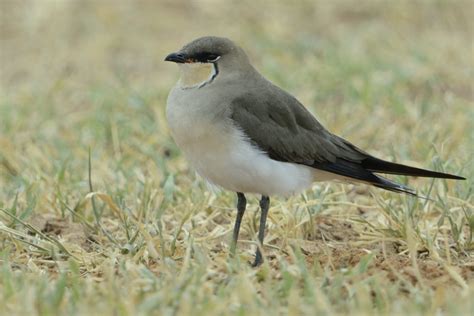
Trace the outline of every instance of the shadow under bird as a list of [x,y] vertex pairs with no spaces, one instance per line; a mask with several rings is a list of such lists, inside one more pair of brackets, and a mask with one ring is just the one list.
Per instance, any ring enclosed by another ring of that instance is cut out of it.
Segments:
[[190,42],[177,52],[169,54],[164,60],[177,63],[180,70],[180,79],[170,92],[167,102],[167,117],[173,138],[193,168],[203,177],[214,184],[237,193],[237,213],[231,247],[231,254],[235,253],[241,223],[246,207],[245,193],[256,193],[262,196],[260,201],[261,213],[258,236],[259,243],[253,265],[258,266],[263,260],[261,251],[271,195],[291,195],[310,187],[314,181],[341,180],[366,183],[390,191],[405,193],[416,196],[416,192],[412,189],[382,177],[376,173],[452,179],[465,179],[459,176],[412,167],[382,160],[372,156],[349,142],[325,129],[316,119],[295,97],[276,86],[266,79],[251,65],[246,53],[229,39],[218,37],[203,37]]

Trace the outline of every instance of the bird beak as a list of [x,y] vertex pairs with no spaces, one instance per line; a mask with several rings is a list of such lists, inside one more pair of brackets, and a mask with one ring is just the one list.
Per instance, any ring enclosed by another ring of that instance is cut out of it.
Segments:
[[168,61],[178,63],[185,63],[187,59],[185,54],[179,52],[173,53],[172,53],[165,57],[164,61]]

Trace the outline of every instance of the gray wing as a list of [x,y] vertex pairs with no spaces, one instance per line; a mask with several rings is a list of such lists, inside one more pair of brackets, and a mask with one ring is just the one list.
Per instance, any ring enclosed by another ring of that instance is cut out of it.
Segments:
[[352,179],[370,183],[378,187],[388,190],[416,195],[412,189],[374,174],[374,172],[429,177],[460,179],[464,178],[453,175],[411,167],[382,160],[374,157],[361,150],[349,142],[327,131],[305,107],[295,98],[276,86],[271,85],[263,89],[251,89],[235,98],[231,102],[231,119],[244,133],[255,146],[267,154],[271,159],[307,165],[311,167],[340,175]]
[[240,127],[253,143],[260,149],[268,154],[270,158],[281,161],[312,165],[316,163],[336,162],[338,158],[341,158],[357,162],[365,158],[366,154],[348,142],[326,130],[306,108],[293,97],[273,85],[272,97],[265,93],[255,93],[249,92],[233,99],[231,103],[232,112],[231,117],[235,124]]

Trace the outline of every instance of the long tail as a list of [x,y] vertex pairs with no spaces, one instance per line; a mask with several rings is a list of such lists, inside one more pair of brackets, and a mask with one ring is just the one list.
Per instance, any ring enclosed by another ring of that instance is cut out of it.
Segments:
[[379,188],[381,188],[390,191],[400,193],[405,193],[414,196],[421,197],[425,198],[424,197],[417,194],[415,190],[411,188],[406,186],[389,180],[380,176],[376,175],[373,175],[378,179],[377,183],[371,182],[371,184]]
[[395,192],[409,194],[417,197],[416,191],[404,185],[395,182],[375,174],[373,173],[382,173],[402,175],[428,177],[464,180],[465,178],[459,176],[421,169],[399,164],[389,162],[373,157],[369,156],[359,163],[349,161],[342,159],[338,159],[334,162],[314,163],[312,167],[337,174],[353,180],[367,183],[383,189]]

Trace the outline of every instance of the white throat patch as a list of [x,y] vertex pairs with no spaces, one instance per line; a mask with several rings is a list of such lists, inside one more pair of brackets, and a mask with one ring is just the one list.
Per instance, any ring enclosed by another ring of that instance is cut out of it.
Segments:
[[183,63],[179,65],[181,76],[179,82],[180,87],[185,89],[192,88],[199,88],[211,82],[218,74],[217,65],[213,63]]

